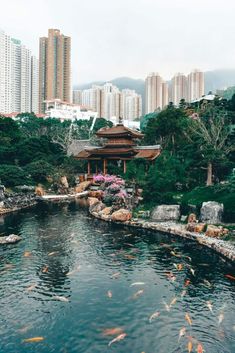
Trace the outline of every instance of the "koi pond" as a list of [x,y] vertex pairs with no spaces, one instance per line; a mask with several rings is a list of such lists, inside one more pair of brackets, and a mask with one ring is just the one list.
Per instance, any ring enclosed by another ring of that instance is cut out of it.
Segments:
[[13,245],[0,246],[0,353],[102,353],[106,352],[131,353],[167,353],[188,352],[235,353],[235,315],[234,311],[235,295],[235,266],[225,260],[214,252],[191,241],[157,233],[148,233],[107,224],[90,217],[85,209],[77,204],[40,206],[0,218],[0,235],[8,235],[12,233],[22,235],[23,241]]

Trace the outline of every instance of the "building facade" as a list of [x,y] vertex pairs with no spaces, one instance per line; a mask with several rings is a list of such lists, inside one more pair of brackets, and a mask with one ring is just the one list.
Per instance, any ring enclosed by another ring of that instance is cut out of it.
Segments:
[[184,99],[186,101],[188,101],[188,83],[187,78],[184,74],[180,73],[178,73],[172,78],[171,83],[171,100],[175,106],[178,106],[180,102],[181,99]]
[[60,30],[56,29],[48,29],[48,37],[41,37],[39,47],[39,109],[42,114],[45,110],[45,101],[47,100],[58,99],[70,103],[71,101],[71,38],[60,33]]
[[73,90],[73,104],[81,105],[82,103],[82,90]]
[[0,113],[10,113],[11,111],[11,100],[12,102],[11,95],[11,81],[12,83],[11,76],[11,40],[10,36],[6,34],[3,30],[0,30]]
[[168,103],[168,87],[167,83],[163,81],[162,77],[157,73],[150,73],[147,77],[145,81],[145,104],[146,114],[150,113],[156,110],[163,109]]
[[191,102],[199,99],[205,94],[204,87],[204,74],[202,71],[198,70],[193,70],[188,76],[188,101]]
[[45,113],[47,118],[56,118],[62,120],[60,121],[69,120],[73,121],[76,120],[90,120],[90,118],[97,118],[97,112],[92,111],[82,106],[69,103],[61,101],[60,99],[52,99],[54,100],[49,100],[45,102],[46,104],[46,109]]
[[34,70],[38,70],[38,63],[32,59],[31,51],[17,39],[12,38],[0,30],[0,113],[8,114],[13,112],[18,113],[32,112],[37,113],[38,109],[35,105],[35,98],[37,105],[38,98],[32,96],[32,85],[37,92],[36,93],[38,97],[38,75],[33,75]]

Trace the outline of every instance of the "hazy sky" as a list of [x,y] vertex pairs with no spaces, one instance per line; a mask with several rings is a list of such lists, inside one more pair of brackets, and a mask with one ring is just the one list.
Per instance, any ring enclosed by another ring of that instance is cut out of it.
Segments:
[[173,74],[180,71],[186,73],[195,68],[206,70],[218,68],[235,68],[235,0],[89,0],[2,0],[0,6],[1,14],[0,27],[12,36],[19,39],[38,56],[38,37],[47,35],[48,28],[59,28],[64,34],[72,37],[72,67],[73,83],[78,84],[98,80],[107,80],[122,76],[129,76],[135,78],[143,78],[151,71],[159,72],[165,79],[169,79]]

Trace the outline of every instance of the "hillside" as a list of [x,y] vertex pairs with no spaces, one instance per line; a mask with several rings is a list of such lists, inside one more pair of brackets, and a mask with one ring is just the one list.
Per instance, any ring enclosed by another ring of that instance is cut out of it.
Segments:
[[[216,70],[210,71],[205,72],[205,93],[211,91],[215,92],[217,88],[218,89],[223,89],[231,86],[235,86],[235,69],[220,69]],[[119,77],[121,78],[116,78],[109,81],[115,85],[120,89],[128,88],[136,90],[137,93],[141,94],[144,100],[145,84],[144,79],[135,79],[128,77]],[[90,88],[92,84],[102,85],[106,81],[98,81],[96,82],[91,82],[86,84],[76,85],[75,84],[74,89],[85,89]]]

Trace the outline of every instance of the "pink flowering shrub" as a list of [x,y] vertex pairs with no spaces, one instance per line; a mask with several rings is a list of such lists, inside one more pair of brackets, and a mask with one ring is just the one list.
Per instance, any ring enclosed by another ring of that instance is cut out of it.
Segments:
[[125,198],[127,197],[127,193],[124,189],[125,185],[125,181],[121,178],[114,175],[105,175],[99,174],[95,176],[94,175],[93,182],[101,184],[100,189],[104,191],[103,198],[104,203],[108,205],[119,204],[125,204]]

